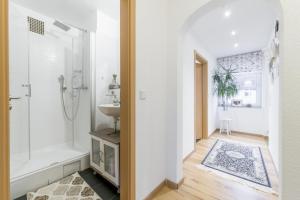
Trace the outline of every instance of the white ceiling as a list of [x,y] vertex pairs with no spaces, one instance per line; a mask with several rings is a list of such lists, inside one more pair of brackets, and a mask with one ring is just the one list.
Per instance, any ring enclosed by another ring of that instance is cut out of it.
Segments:
[[[274,29],[274,24],[277,16],[275,6],[271,0],[238,0],[214,9],[203,16],[196,20],[191,29],[192,32],[204,47],[216,57],[220,57],[253,51],[263,49],[267,44]],[[231,13],[230,17],[225,17],[224,13],[229,9]],[[236,36],[232,36],[231,33],[233,30],[237,32]],[[239,46],[236,49],[234,46],[237,42]]]

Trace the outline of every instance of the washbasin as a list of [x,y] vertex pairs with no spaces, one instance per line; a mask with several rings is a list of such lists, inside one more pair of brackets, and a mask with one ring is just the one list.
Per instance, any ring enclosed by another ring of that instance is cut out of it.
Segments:
[[100,111],[106,115],[109,116],[116,118],[120,117],[120,105],[108,104],[105,104],[97,106]]

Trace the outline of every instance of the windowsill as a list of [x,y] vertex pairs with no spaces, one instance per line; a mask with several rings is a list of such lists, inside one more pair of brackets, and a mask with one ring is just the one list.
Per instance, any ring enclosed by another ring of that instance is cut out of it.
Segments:
[[[261,106],[247,106],[243,105],[241,106],[237,106],[227,105],[228,108],[247,108],[251,109],[252,108],[256,109],[260,109],[263,107]],[[218,105],[218,107],[222,108],[223,106],[222,105]]]

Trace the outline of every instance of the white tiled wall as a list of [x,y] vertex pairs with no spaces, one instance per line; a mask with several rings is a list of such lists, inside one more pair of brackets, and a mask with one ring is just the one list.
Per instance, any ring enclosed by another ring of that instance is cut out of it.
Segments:
[[[117,79],[119,83],[120,81],[119,77],[120,71],[120,48],[119,17],[115,17],[120,14],[115,14],[119,12],[119,1],[114,0],[116,6],[110,8],[110,12],[103,10],[98,10],[98,25],[96,33],[96,71],[95,69],[96,77],[96,105],[112,103],[112,97],[108,96],[109,92],[108,87],[111,82],[113,78],[112,75],[117,73],[118,77]],[[105,115],[99,111],[96,106],[96,130],[102,129],[110,127],[113,127],[113,119]],[[121,90],[115,90],[116,94],[119,96]]]

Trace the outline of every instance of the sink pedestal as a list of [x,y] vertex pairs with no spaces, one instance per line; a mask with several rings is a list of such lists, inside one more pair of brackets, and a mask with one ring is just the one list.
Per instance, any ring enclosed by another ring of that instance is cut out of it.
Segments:
[[114,117],[114,132],[116,135],[118,131],[117,130],[117,126],[119,118]]

